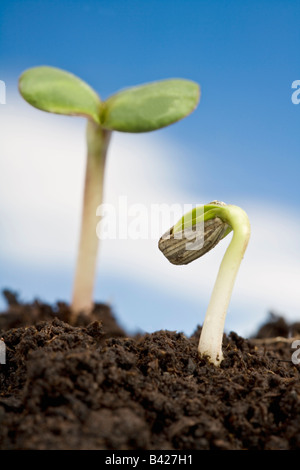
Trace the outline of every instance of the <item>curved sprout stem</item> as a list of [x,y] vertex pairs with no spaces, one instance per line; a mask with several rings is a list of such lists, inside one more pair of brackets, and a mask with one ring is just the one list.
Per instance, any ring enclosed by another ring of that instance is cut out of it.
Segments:
[[73,294],[71,308],[75,316],[80,312],[89,314],[93,307],[93,292],[98,248],[99,242],[95,228],[97,224],[96,209],[102,203],[103,193],[103,184],[106,156],[111,134],[111,131],[106,130],[91,120],[88,120],[87,127],[87,148],[88,146],[86,169],[84,197],[83,202],[81,230],[73,290]]
[[247,215],[241,208],[232,205],[228,205],[223,207],[221,205],[216,211],[216,215],[233,228],[233,236],[222,260],[206,314],[201,333],[198,349],[199,354],[203,356],[207,356],[212,363],[219,366],[223,358],[222,347],[222,341],[224,329],[225,319],[233,288],[239,267],[247,247],[250,235],[250,223]]

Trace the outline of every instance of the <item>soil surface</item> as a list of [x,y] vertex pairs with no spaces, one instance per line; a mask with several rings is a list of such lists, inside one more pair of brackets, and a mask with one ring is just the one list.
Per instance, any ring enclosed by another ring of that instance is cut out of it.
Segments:
[[201,327],[189,338],[175,331],[163,331],[130,337],[118,326],[109,306],[97,304],[90,318],[81,317],[73,325],[68,305],[60,303],[53,307],[37,301],[32,304],[21,304],[15,294],[6,291],[7,311],[0,315],[0,338],[6,343],[7,363],[0,365],[0,449],[59,449],[148,450],[239,449],[300,449],[300,366],[292,363],[291,335],[299,335],[299,324],[289,325],[284,319],[273,316],[258,332],[255,339],[246,340],[234,333],[224,336],[223,347],[225,359],[218,369],[197,356],[197,348]]

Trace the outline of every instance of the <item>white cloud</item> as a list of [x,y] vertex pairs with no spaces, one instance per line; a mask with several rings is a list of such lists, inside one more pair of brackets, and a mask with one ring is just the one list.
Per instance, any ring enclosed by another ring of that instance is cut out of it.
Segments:
[[[18,260],[21,264],[56,266],[74,265],[77,245],[83,186],[85,158],[85,120],[51,115],[37,111],[16,98],[13,103],[0,107],[1,140],[0,145],[0,203],[1,257],[6,260]],[[251,325],[260,320],[270,307],[293,318],[299,317],[300,297],[299,241],[300,237],[300,222],[294,217],[292,209],[246,199],[242,206],[248,213],[252,227],[251,240],[237,280],[232,299],[230,309],[241,332],[251,331]],[[172,164],[174,154],[184,154],[184,150],[177,143],[169,142],[159,133],[132,135],[115,133],[112,140],[106,172],[105,202],[117,206],[119,195],[127,196],[128,203],[142,203],[150,207],[151,203],[172,203],[209,202],[199,188],[199,194],[184,192],[175,183],[181,170]],[[145,240],[107,240],[102,242],[100,263],[104,271],[112,273],[117,269],[119,274],[153,285],[158,289],[189,299],[203,298],[208,302],[220,262],[229,241],[224,239],[212,252],[188,266],[178,267],[169,264],[157,248],[157,240]],[[240,317],[238,312],[246,312],[246,316]],[[161,232],[170,227],[162,225]]]

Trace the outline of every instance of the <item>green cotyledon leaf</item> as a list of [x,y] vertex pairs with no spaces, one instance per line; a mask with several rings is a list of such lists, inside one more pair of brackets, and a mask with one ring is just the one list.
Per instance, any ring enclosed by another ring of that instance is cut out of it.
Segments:
[[87,117],[93,120],[97,123],[100,123],[101,102],[99,97],[95,91],[86,83],[74,75],[61,69],[47,66],[41,66],[29,69],[22,74],[19,80],[19,90],[24,99],[33,106],[39,109],[49,112],[66,115],[75,115]]
[[169,125],[189,115],[196,107],[199,101],[200,95],[200,89],[198,84],[190,80],[178,79],[169,79],[155,82],[126,89],[119,92],[107,99],[104,104],[101,119],[101,123],[105,128],[118,131],[135,133],[152,131]]

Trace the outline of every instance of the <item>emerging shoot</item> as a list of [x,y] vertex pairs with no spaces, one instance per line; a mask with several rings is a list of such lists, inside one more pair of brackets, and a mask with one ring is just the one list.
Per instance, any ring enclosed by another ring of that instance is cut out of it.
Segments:
[[212,364],[218,366],[223,359],[222,342],[226,315],[237,273],[247,247],[250,235],[250,224],[247,214],[239,207],[232,205],[227,205],[217,200],[211,203],[194,209],[186,215],[166,233],[159,239],[159,248],[171,263],[179,265],[187,264],[208,252],[222,239],[233,230],[233,236],[221,263],[205,317],[199,341],[198,351],[201,356],[206,356]]
[[47,112],[72,116],[82,116],[87,118],[87,159],[81,230],[71,307],[75,315],[81,312],[88,314],[93,309],[93,294],[98,246],[99,242],[96,233],[97,218],[96,209],[102,203],[104,174],[106,157],[112,131],[118,131],[136,133],[153,131],[169,125],[185,117],[195,109],[199,100],[200,94],[199,85],[190,80],[174,79],[160,81],[123,90],[103,102],[93,89],[83,81],[70,73],[53,67],[43,66],[30,69],[22,74],[19,81],[19,90],[24,99],[33,106]]

